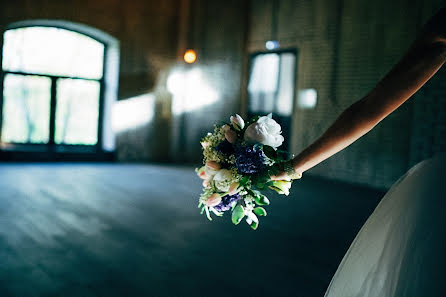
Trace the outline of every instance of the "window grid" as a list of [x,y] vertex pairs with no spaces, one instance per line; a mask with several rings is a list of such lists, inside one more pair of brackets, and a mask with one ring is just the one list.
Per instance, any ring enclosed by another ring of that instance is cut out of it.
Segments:
[[[88,34],[63,27],[40,25],[16,27],[11,29],[34,27],[41,27],[58,28],[77,33],[87,36],[104,45],[104,48],[102,66],[102,75],[100,79],[89,78],[65,75],[55,75],[39,73],[19,71],[13,71],[5,70],[1,66],[0,73],[1,88],[0,92],[0,151],[2,148],[15,149],[20,149],[26,146],[26,151],[29,147],[30,150],[36,149],[46,151],[56,151],[75,150],[79,152],[85,151],[86,152],[100,152],[102,145],[102,129],[104,94],[104,80],[106,67],[107,49],[107,44]],[[2,140],[3,109],[4,95],[4,84],[5,78],[8,74],[28,76],[46,77],[51,79],[50,117],[49,135],[49,139],[48,143],[41,144],[39,143],[17,143],[11,142],[7,143]],[[56,107],[57,103],[57,81],[60,79],[68,79],[90,81],[94,81],[99,83],[99,102],[97,132],[97,140],[96,144],[92,145],[85,144],[81,145],[77,144],[56,144],[55,141]],[[0,47],[3,53],[4,37],[5,34],[9,29],[2,32]],[[0,55],[0,65],[3,65],[2,61],[3,55]]]

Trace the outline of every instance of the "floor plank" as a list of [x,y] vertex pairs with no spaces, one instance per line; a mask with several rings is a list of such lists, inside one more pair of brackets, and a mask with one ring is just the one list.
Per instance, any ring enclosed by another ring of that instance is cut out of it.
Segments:
[[228,216],[209,222],[196,208],[201,185],[192,168],[154,165],[76,164],[0,164],[0,292],[5,296],[322,296],[339,262],[359,229],[383,195],[381,191],[309,177],[295,183],[289,198],[271,194],[267,217],[262,218],[258,231],[252,231],[247,224],[232,225]]

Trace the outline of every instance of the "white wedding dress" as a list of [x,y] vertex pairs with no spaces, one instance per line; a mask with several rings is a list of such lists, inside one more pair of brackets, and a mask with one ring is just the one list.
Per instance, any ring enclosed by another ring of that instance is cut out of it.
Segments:
[[384,197],[358,234],[344,257],[327,290],[325,297],[423,297],[446,296],[446,154],[442,153],[420,163],[415,166],[396,182]]

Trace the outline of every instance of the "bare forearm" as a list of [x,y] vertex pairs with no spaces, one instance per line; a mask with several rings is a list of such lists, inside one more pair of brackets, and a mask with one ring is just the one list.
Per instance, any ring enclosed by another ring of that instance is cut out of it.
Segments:
[[365,117],[361,117],[361,109],[364,106],[363,101],[359,101],[351,106],[342,113],[339,117],[327,130],[324,134],[300,154],[293,159],[293,166],[296,171],[301,173],[309,169],[345,148],[373,128],[377,124]]
[[[368,95],[345,110],[323,135],[300,154],[293,159],[293,167],[297,171],[302,173],[345,148],[369,131],[383,119],[407,100],[432,77],[445,62],[446,58],[446,28],[437,28],[439,32],[428,31],[423,33],[400,61],[377,85]],[[445,16],[444,9],[435,18],[440,19]]]

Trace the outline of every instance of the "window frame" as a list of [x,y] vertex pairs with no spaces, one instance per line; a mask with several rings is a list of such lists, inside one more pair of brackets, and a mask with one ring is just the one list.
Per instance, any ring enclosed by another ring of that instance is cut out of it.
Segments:
[[[119,67],[119,42],[113,37],[97,29],[81,24],[59,20],[29,20],[20,22],[13,23],[3,28],[0,32],[1,36],[0,41],[0,149],[0,155],[6,151],[8,157],[5,159],[10,159],[11,152],[22,152],[32,154],[36,152],[47,154],[44,159],[52,160],[69,159],[66,154],[71,154],[77,156],[81,156],[85,154],[102,154],[113,153],[115,143],[104,145],[104,115],[106,107],[105,104],[116,100],[117,86]],[[41,73],[37,73],[3,70],[3,53],[4,35],[9,30],[32,27],[45,27],[62,29],[84,35],[100,43],[104,46],[102,74],[101,79],[87,78],[75,76],[53,75]],[[4,86],[5,77],[9,74],[31,76],[48,77],[51,81],[50,115],[49,138],[48,143],[12,143],[1,141],[3,118]],[[97,140],[96,144],[89,145],[71,144],[55,144],[55,135],[57,92],[57,81],[60,79],[76,79],[88,81],[95,81],[99,83],[99,100],[98,113]],[[109,68],[115,68],[114,73],[110,73],[108,67],[112,59],[114,64]],[[111,99],[105,100],[106,92]],[[114,90],[105,90],[110,87]],[[34,159],[32,156],[25,159]],[[90,155],[87,159],[91,159]]]

